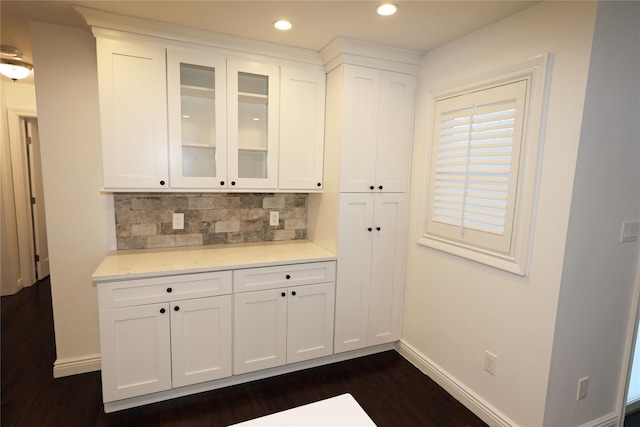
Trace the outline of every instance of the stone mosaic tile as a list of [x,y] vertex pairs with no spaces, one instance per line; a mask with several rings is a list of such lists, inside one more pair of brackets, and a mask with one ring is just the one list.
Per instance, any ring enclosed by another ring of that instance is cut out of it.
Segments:
[[[120,193],[114,195],[117,245],[118,249],[137,249],[273,241],[297,240],[306,239],[307,229],[307,205],[308,199],[306,194],[238,193],[205,194],[193,193],[162,194],[154,193]],[[174,230],[172,224],[173,213],[184,213],[185,227],[181,230]],[[271,211],[278,211],[280,219],[277,226],[269,226],[269,215]]]

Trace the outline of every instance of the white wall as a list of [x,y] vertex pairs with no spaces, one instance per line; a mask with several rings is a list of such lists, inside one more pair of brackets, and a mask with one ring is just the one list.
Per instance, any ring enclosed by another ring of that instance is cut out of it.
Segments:
[[50,256],[51,278],[57,357],[54,373],[61,375],[79,370],[100,369],[95,356],[100,353],[96,289],[91,280],[91,275],[109,249],[115,249],[115,226],[112,196],[99,193],[102,186],[102,169],[98,112],[95,40],[87,31],[37,22],[32,22],[31,33],[34,56],[35,82],[40,132],[44,189],[47,206],[46,214]]
[[[498,420],[524,426],[542,426],[543,422],[558,300],[578,147],[596,10],[596,2],[543,2],[461,39],[427,53],[421,65],[414,137],[403,340],[417,351],[421,359],[441,370],[442,376],[473,397],[486,412],[494,411]],[[529,276],[522,277],[415,244],[420,234],[421,212],[425,189],[426,145],[431,133],[432,107],[429,94],[448,88],[459,82],[513,65],[544,53],[553,53],[553,62],[541,174]],[[483,370],[484,354],[487,349],[498,356],[496,377]]]
[[7,110],[12,109],[36,111],[35,89],[33,85],[19,82],[9,81],[3,77],[0,84],[1,104],[0,112],[2,119],[0,162],[1,195],[0,200],[1,205],[0,214],[0,252],[1,256],[0,271],[0,295],[7,295],[15,294],[24,286],[28,286],[32,283],[24,283],[21,273],[18,243],[15,198],[13,187],[13,181],[11,161],[11,155],[7,117]]
[[[557,317],[544,425],[579,425],[618,411],[617,393],[624,355],[639,248],[638,242],[620,243],[621,225],[624,220],[640,220],[640,2],[600,2],[598,8],[578,156]],[[589,376],[588,397],[576,402],[578,378]]]

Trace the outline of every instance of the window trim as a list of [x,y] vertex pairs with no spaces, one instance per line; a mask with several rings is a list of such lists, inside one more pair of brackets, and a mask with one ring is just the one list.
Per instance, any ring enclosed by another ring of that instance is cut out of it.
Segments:
[[[430,107],[427,131],[427,144],[422,183],[424,187],[421,211],[418,244],[491,266],[525,277],[529,272],[530,251],[534,226],[543,142],[550,73],[552,62],[552,55],[547,53],[515,65],[428,94]],[[497,251],[450,239],[427,232],[428,210],[430,196],[431,168],[433,151],[436,101],[469,93],[514,81],[519,79],[528,79],[531,84],[527,91],[524,129],[522,137],[513,221],[510,250],[506,253]]]

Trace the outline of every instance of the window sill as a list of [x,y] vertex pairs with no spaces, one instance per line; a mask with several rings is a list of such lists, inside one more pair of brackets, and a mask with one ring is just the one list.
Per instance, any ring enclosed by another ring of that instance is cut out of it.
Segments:
[[521,276],[527,276],[526,264],[512,255],[493,252],[477,247],[465,244],[461,242],[456,242],[430,235],[423,235],[418,239],[417,244],[423,246],[431,248],[464,258],[496,268]]

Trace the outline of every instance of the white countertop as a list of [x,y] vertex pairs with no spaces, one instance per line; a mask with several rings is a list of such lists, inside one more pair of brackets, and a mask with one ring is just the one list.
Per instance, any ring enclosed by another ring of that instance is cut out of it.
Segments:
[[231,426],[231,427],[250,426],[258,426],[283,427],[287,426],[304,427],[318,426],[327,427],[331,426],[340,427],[374,427],[376,426],[371,419],[353,397],[352,395],[347,393],[342,395],[305,405],[284,411],[251,420]]
[[233,269],[258,267],[275,265],[336,260],[336,255],[319,246],[306,240],[295,240],[295,241],[221,245],[159,249],[154,249],[115,251],[105,257],[92,276],[93,281],[106,281],[148,277],[152,277]]

